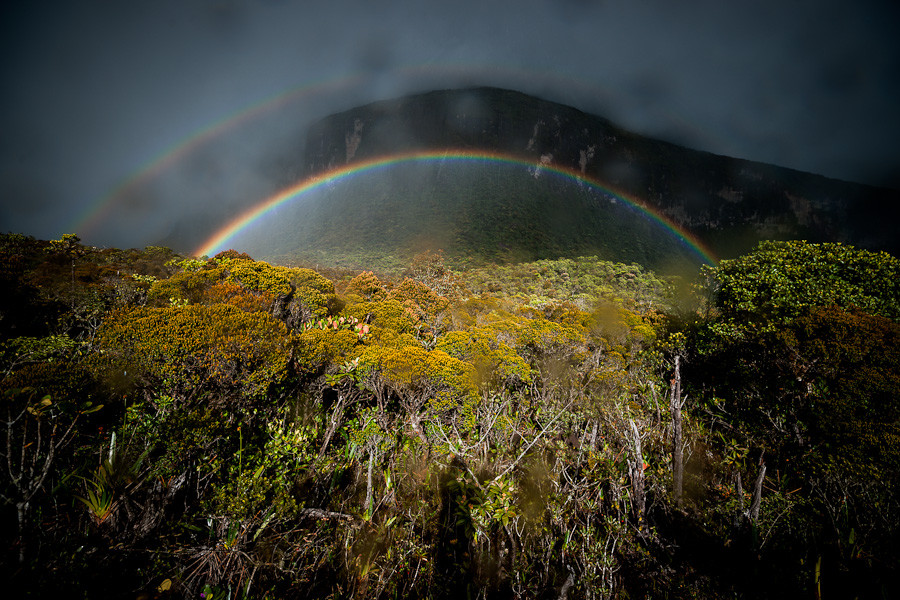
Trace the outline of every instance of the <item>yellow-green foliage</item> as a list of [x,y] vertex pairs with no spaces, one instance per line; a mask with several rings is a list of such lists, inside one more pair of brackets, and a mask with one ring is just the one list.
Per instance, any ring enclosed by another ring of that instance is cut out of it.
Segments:
[[264,312],[249,313],[232,306],[219,304],[212,306],[194,305],[178,308],[144,308],[115,314],[108,319],[98,334],[98,343],[111,365],[132,369],[132,374],[157,390],[177,395],[191,395],[200,390],[212,390],[229,395],[236,393],[249,397],[263,395],[270,385],[278,382],[285,376],[290,355],[291,337],[285,325]]
[[186,270],[175,274],[167,279],[159,280],[153,283],[148,294],[147,303],[152,306],[168,306],[173,299],[177,301],[186,301],[190,303],[202,303],[205,295],[212,286],[224,276],[224,271],[220,266],[195,270]]
[[294,287],[294,299],[300,302],[312,318],[320,318],[339,310],[333,282],[320,275],[311,269],[279,267],[275,267]]
[[445,263],[443,251],[439,250],[437,252],[425,251],[415,256],[410,267],[405,274],[408,278],[426,286],[440,296],[455,300],[459,298],[462,287],[462,282],[459,275],[450,270]]
[[872,252],[837,243],[808,243],[804,241],[763,241],[750,253],[733,260],[724,260],[716,267],[705,267],[704,272],[714,285],[716,306],[720,312],[720,317],[729,327],[720,329],[730,335],[744,336],[755,329],[774,330],[776,324],[785,323],[802,314],[808,307],[855,306],[871,314],[900,319],[900,259],[883,252]]
[[190,258],[180,259],[174,258],[167,262],[166,266],[174,267],[189,272],[197,271],[207,267],[210,264],[208,260],[201,258],[200,259]]
[[540,315],[549,320],[564,325],[568,325],[578,327],[584,327],[589,320],[589,314],[581,309],[573,302],[555,302],[546,304],[541,308]]
[[54,402],[66,401],[81,402],[90,401],[95,393],[95,384],[88,370],[84,367],[74,363],[63,361],[45,362],[26,365],[12,373],[2,382],[2,389],[33,388],[36,396],[50,395]]
[[332,330],[328,329],[310,328],[296,336],[296,343],[294,356],[298,366],[302,370],[309,373],[316,373],[331,364],[340,362],[351,353],[359,341],[359,337],[357,333],[351,330],[345,329]]
[[636,263],[630,265],[599,260],[595,255],[573,259],[543,260],[530,263],[521,263],[502,266],[496,265],[467,271],[464,276],[466,286],[474,294],[489,292],[500,297],[519,297],[542,305],[548,301],[563,300],[588,305],[598,299],[622,299],[628,305],[667,305],[671,299],[671,284],[658,278],[654,273],[646,271]]
[[311,269],[274,266],[262,261],[232,258],[225,258],[218,261],[227,271],[227,280],[236,282],[248,290],[266,294],[276,299],[288,300],[292,304],[300,304],[296,307],[287,309],[292,313],[296,313],[302,322],[311,318],[320,318],[338,309],[333,283]]
[[377,301],[386,299],[387,293],[385,284],[376,276],[370,271],[365,271],[353,278],[348,284],[346,290],[346,295],[359,297],[363,301]]
[[657,315],[653,313],[641,314],[626,309],[622,309],[622,314],[623,320],[629,329],[629,338],[634,341],[649,345],[656,341],[657,336],[654,319]]
[[382,343],[399,334],[412,334],[415,330],[414,320],[405,307],[395,299],[390,299],[382,301],[363,302],[348,306],[345,311],[347,316],[356,318],[371,325],[371,340],[375,343]]
[[237,283],[229,281],[219,281],[207,290],[203,298],[205,304],[229,304],[247,312],[268,311],[272,309],[274,299],[270,294],[263,292],[255,292],[244,288]]
[[[164,591],[178,574],[179,593],[217,597],[240,588],[261,597],[350,597],[362,599],[477,596],[555,596],[572,582],[571,597],[680,596],[704,599],[732,596],[758,572],[772,576],[750,582],[753,597],[808,597],[819,569],[830,588],[849,590],[860,580],[873,595],[892,597],[900,534],[900,327],[897,310],[894,260],[796,244],[765,248],[764,255],[723,266],[715,314],[659,325],[663,283],[633,266],[567,259],[479,270],[469,301],[452,294],[455,276],[432,254],[419,256],[404,283],[384,283],[372,274],[346,275],[348,307],[340,311],[332,284],[314,271],[270,266],[230,250],[210,260],[175,260],[167,250],[111,253],[80,246],[72,235],[53,244],[0,235],[0,386],[6,501],[31,506],[0,538],[22,561],[10,584],[36,584],[35,597],[86,584],[85,598],[104,595],[89,569],[103,564],[125,568],[117,579]],[[696,450],[677,494],[668,391],[676,380],[682,386],[681,447]],[[693,546],[682,532],[703,531],[703,546],[680,554],[681,570],[653,547]],[[768,466],[752,520],[746,510],[762,462]],[[741,335],[719,340],[715,326],[743,328]],[[880,316],[845,307],[867,299]],[[678,514],[682,527],[665,527],[666,515]],[[730,543],[741,551],[709,558]],[[79,560],[79,546],[93,549]]]
[[604,339],[606,348],[618,348],[621,353],[653,344],[656,340],[656,320],[659,316],[654,313],[637,313],[614,304],[600,304],[591,314],[587,320],[587,325],[592,335]]
[[219,261],[227,271],[227,277],[229,281],[235,281],[247,289],[268,293],[276,297],[284,297],[290,295],[293,289],[288,276],[284,271],[289,269],[274,267],[265,262],[242,259],[224,259]]
[[564,351],[568,354],[582,350],[587,340],[584,327],[570,324],[565,325],[548,320],[540,316],[529,318],[500,311],[494,311],[482,317],[482,325],[495,334],[499,341],[506,343],[524,357],[536,357],[555,354]]
[[455,303],[451,308],[453,322],[455,327],[460,328],[467,328],[475,325],[479,316],[486,313],[499,309],[500,305],[497,299],[484,295],[483,296],[471,298],[461,302]]
[[434,322],[438,315],[447,309],[450,303],[448,299],[439,295],[426,285],[407,278],[395,289],[390,292],[389,297],[398,301],[411,312],[415,319],[423,321],[430,324]]
[[28,336],[18,337],[7,340],[0,340],[0,366],[5,369],[10,365],[44,361],[52,361],[58,357],[64,357],[72,353],[77,346],[76,341],[65,335],[54,335],[43,337],[34,337]]
[[641,362],[646,356],[643,351],[653,346],[657,338],[655,313],[642,314],[633,312],[617,304],[603,303],[592,312],[587,321],[587,326],[594,344],[602,350],[598,363],[589,371],[587,380],[594,392],[602,396],[614,396],[629,391],[634,382],[634,371],[647,367]]
[[317,291],[325,295],[334,294],[335,290],[333,282],[311,269],[303,268],[292,268],[291,267],[273,267],[276,271],[286,277],[293,286],[298,289],[306,288]]
[[436,405],[452,403],[476,396],[475,371],[472,365],[452,357],[442,350],[427,351],[417,346],[395,347],[369,346],[361,353],[359,359],[359,373],[375,385],[382,383],[408,401],[431,402]]
[[520,383],[531,383],[532,373],[528,363],[507,344],[498,340],[490,328],[474,327],[465,331],[452,331],[441,336],[437,342],[436,349],[441,350],[453,357],[472,364],[478,375],[479,382],[484,385],[502,384],[515,386]]

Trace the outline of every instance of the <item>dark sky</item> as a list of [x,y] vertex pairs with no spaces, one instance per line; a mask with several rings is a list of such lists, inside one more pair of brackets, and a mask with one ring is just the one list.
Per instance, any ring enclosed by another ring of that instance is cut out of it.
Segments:
[[[138,246],[163,240],[186,221],[222,212],[288,184],[292,167],[284,161],[311,120],[361,103],[437,88],[485,84],[518,89],[604,116],[633,131],[715,153],[767,162],[857,182],[900,188],[900,12],[896,1],[566,0],[341,1],[243,0],[11,0],[0,9],[3,90],[0,99],[0,229],[50,238],[75,229],[87,243]],[[191,138],[194,144],[175,153],[169,152]]]

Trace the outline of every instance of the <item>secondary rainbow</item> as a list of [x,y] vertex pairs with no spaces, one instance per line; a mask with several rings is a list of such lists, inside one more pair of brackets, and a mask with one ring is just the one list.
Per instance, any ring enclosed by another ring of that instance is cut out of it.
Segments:
[[637,199],[574,170],[552,165],[540,164],[505,154],[459,150],[445,150],[395,154],[357,162],[333,169],[300,181],[268,198],[235,217],[208,239],[194,254],[198,256],[211,255],[218,251],[224,250],[234,236],[278,207],[327,184],[336,182],[342,179],[405,163],[422,163],[432,161],[497,162],[530,168],[540,167],[541,171],[553,173],[585,183],[627,204],[674,235],[704,261],[710,264],[718,263],[712,253],[695,238],[668,219],[642,205]]
[[[65,230],[87,233],[97,228],[128,192],[148,183],[183,160],[199,147],[218,139],[228,132],[282,107],[364,86],[369,79],[364,72],[344,73],[330,80],[312,82],[276,93],[206,125],[158,153],[104,196],[98,199],[81,212]],[[526,70],[505,65],[453,64],[428,64],[400,66],[390,73],[410,89],[426,89],[425,81],[445,86],[447,81],[467,81],[466,86],[485,85],[501,85],[515,89],[526,88],[540,80],[549,89],[579,90],[582,94],[609,99],[610,94],[604,89],[554,70]],[[690,245],[695,247],[705,260],[712,260],[708,252],[687,234],[665,219],[642,208],[638,202],[607,186],[564,169],[543,167],[548,170],[576,177],[642,210],[680,236]],[[520,160],[494,155],[471,153],[470,158],[487,158],[525,164]],[[699,135],[694,124],[681,124]],[[339,172],[334,174],[335,179],[346,172]]]
[[282,91],[210,123],[175,143],[156,155],[107,194],[90,205],[65,231],[90,232],[99,225],[102,220],[116,206],[116,201],[129,191],[147,183],[174,166],[200,147],[222,137],[228,132],[276,110],[307,99],[352,88],[364,79],[360,73],[353,73],[330,81],[318,82]]

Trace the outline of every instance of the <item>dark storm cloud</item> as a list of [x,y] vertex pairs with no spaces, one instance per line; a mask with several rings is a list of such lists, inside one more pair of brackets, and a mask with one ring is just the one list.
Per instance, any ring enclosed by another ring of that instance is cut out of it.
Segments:
[[153,242],[160,232],[184,230],[213,211],[224,211],[282,186],[293,171],[282,163],[286,152],[299,151],[305,126],[316,118],[361,103],[430,88],[477,84],[513,87],[605,116],[630,129],[700,149],[868,183],[898,185],[898,154],[893,147],[900,131],[900,51],[894,40],[900,19],[893,3],[872,1],[761,2],[580,0],[409,2],[204,0],[143,2],[38,0],[4,5],[0,18],[3,92],[0,96],[0,229],[25,231],[42,237],[57,236],[146,165],[194,134],[286,90],[306,87],[311,93],[238,129],[229,129],[148,182],[125,189],[106,230],[93,232],[87,241],[133,245]]

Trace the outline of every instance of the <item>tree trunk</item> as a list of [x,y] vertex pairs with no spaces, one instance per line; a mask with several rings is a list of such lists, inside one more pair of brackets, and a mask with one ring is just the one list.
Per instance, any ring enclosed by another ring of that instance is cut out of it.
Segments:
[[639,431],[634,421],[629,420],[634,454],[633,459],[630,463],[630,470],[632,490],[634,515],[638,523],[639,530],[643,530],[643,516],[645,508],[644,477],[643,478],[644,464]]
[[330,423],[327,430],[322,444],[316,458],[315,462],[318,463],[324,456],[334,434],[341,423],[344,409],[344,398],[343,394],[339,394],[338,401],[333,410]]
[[569,590],[573,587],[575,582],[574,575],[570,572],[568,576],[560,590],[559,600],[567,600]]
[[25,530],[27,522],[27,514],[29,506],[29,502],[25,501],[16,503],[18,520],[19,546],[18,560],[20,565],[25,563]]
[[681,397],[680,355],[676,355],[674,375],[671,384],[671,405],[673,425],[673,446],[672,451],[673,473],[673,495],[676,506],[679,510],[683,510],[683,455],[682,432]]
[[760,470],[754,486],[754,492],[750,508],[749,518],[752,523],[755,523],[758,519],[761,501],[762,488],[766,471],[766,467],[763,453],[760,457]]
[[373,447],[369,452],[369,460],[367,478],[367,490],[364,510],[364,512],[370,520],[373,516],[370,512],[371,511],[373,491],[373,472],[374,464],[375,450]]
[[736,473],[736,493],[738,501],[738,509],[735,515],[733,525],[734,530],[737,531],[740,529],[743,522],[744,514],[744,505],[742,481],[740,472]]
[[650,381],[651,396],[653,400],[655,412],[655,423],[661,423],[661,413],[654,384]]

